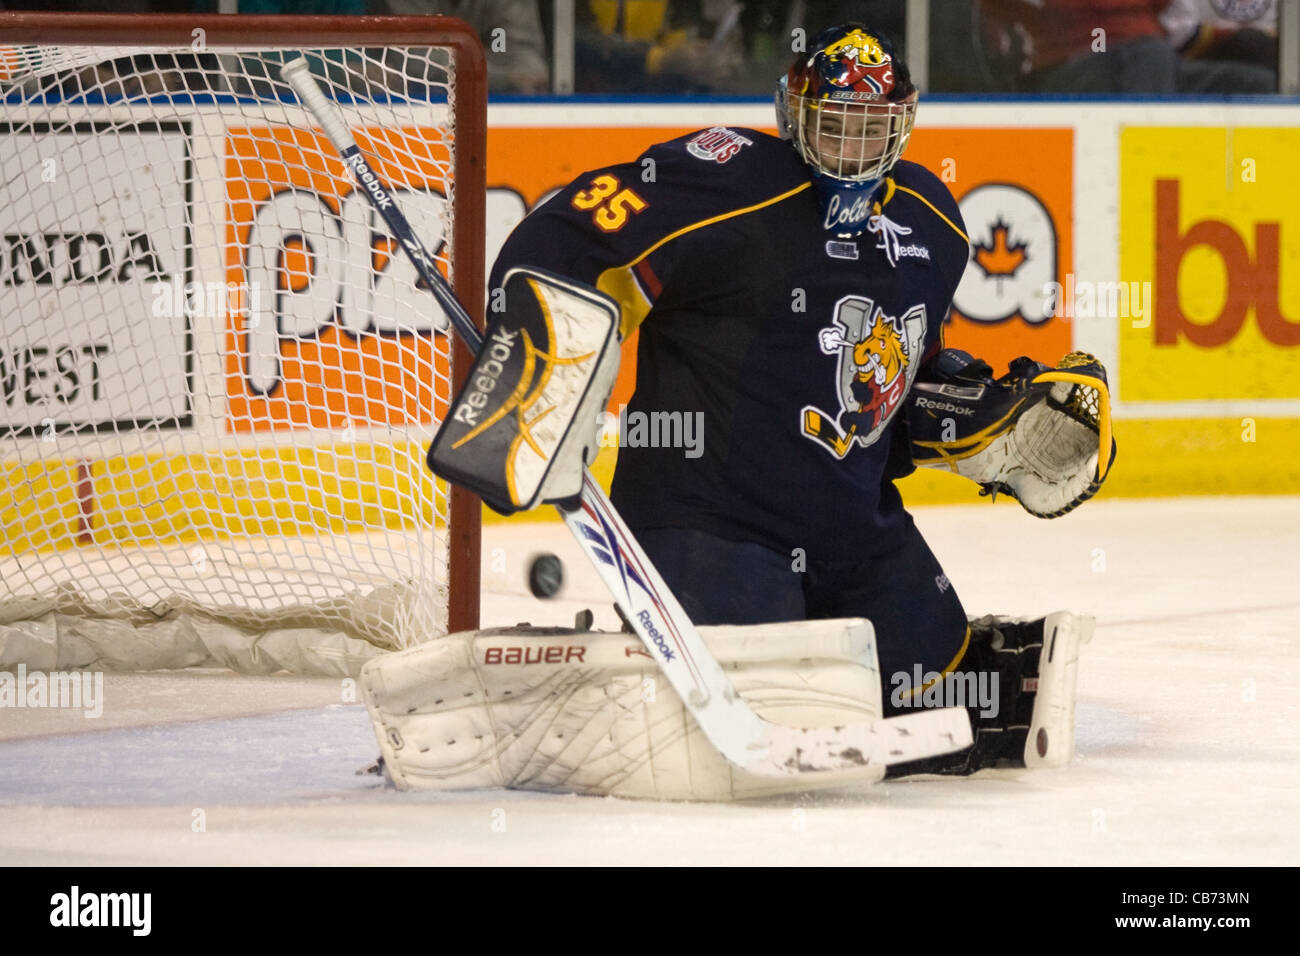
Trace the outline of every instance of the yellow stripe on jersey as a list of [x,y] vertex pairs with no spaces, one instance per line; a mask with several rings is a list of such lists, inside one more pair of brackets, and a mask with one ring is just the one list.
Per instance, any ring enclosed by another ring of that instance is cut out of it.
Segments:
[[624,311],[620,321],[620,334],[624,338],[640,324],[648,313],[651,305],[645,298],[632,274],[634,267],[655,251],[673,240],[698,229],[761,209],[785,200],[811,187],[812,183],[809,181],[774,197],[752,205],[704,219],[683,227],[662,238],[625,264],[605,270],[597,279],[596,288],[614,298]]
[[[943,213],[934,206],[931,202],[918,192],[907,187],[900,186],[896,186],[897,190],[908,194],[918,199],[928,207],[940,218],[952,228],[963,240],[969,244],[969,237],[959,228]],[[885,201],[886,204],[891,196],[887,196]]]
[[620,311],[620,340],[624,340],[635,330],[648,314],[652,304],[647,298],[633,275],[631,265],[607,270],[600,275],[596,284],[598,290],[610,296],[618,304]]
[[920,687],[915,687],[901,696],[905,697],[915,697],[942,680],[949,674],[954,672],[964,658],[969,648],[971,636],[971,630],[968,624],[963,642],[954,657],[944,669],[931,680],[925,683]]
[[895,191],[898,187],[893,177],[887,177],[885,181],[885,193],[883,198],[880,202],[880,205],[886,205],[893,197]]

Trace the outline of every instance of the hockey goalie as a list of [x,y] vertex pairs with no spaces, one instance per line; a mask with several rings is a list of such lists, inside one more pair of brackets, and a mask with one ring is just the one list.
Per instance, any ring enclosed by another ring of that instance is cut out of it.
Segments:
[[983,362],[942,344],[942,327],[971,250],[957,203],[937,177],[901,157],[912,129],[918,93],[891,42],[863,24],[849,22],[816,36],[777,85],[778,138],[752,129],[715,127],[662,142],[631,162],[585,173],[526,218],[504,245],[490,281],[500,308],[489,314],[488,343],[429,452],[434,472],[472,487],[501,512],[575,501],[614,376],[620,340],[639,328],[636,389],[627,414],[679,416],[700,424],[691,448],[637,442],[621,448],[611,494],[614,504],[744,700],[772,724],[803,726],[889,720],[922,708],[949,706],[964,687],[969,745],[918,751],[900,747],[858,769],[775,778],[750,775],[711,749],[681,699],[657,681],[653,656],[631,635],[523,628],[458,635],[371,662],[362,677],[388,775],[399,787],[519,787],[672,799],[724,799],[914,773],[968,774],[993,765],[1060,767],[1073,755],[1076,666],[1092,620],[1065,612],[1037,620],[971,616],[907,512],[894,482],[919,465],[952,471],[1046,519],[1064,515],[1097,492],[1114,458],[1105,370],[1087,354],[1071,353],[1053,366],[1020,358],[1000,378]]

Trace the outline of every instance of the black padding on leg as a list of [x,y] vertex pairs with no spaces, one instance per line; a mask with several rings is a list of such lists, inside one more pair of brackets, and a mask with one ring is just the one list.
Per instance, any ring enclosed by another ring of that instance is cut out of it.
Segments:
[[1023,765],[1023,751],[1032,715],[1043,630],[1043,620],[1019,622],[987,617],[971,621],[970,645],[957,671],[998,675],[998,705],[996,714],[984,717],[977,706],[968,708],[974,741],[972,747],[957,753],[889,766],[886,778],[924,773],[966,775],[996,764]]

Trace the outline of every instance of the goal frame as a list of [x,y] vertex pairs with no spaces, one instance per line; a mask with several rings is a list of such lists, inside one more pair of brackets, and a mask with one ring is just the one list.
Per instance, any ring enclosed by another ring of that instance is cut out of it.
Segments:
[[[481,328],[484,307],[487,77],[485,56],[478,36],[468,24],[450,17],[311,16],[226,14],[60,13],[5,11],[0,12],[0,45],[29,44],[124,47],[191,47],[201,35],[205,50],[274,45],[289,47],[386,46],[442,47],[451,50],[455,85],[450,101],[455,129],[452,264],[452,287]],[[481,538],[481,501],[465,488],[451,485],[448,497],[448,633],[475,629],[479,626]],[[474,357],[459,337],[452,336],[452,385],[458,389]]]

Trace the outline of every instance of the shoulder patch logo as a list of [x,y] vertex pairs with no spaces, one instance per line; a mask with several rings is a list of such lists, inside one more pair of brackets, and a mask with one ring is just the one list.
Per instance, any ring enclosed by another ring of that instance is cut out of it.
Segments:
[[841,410],[831,415],[811,405],[802,408],[802,435],[820,444],[838,459],[844,459],[855,443],[867,448],[876,442],[890,422],[917,373],[926,330],[925,306],[918,304],[898,318],[887,315],[870,299],[852,295],[837,302],[833,325],[819,330],[819,345],[823,353],[838,356],[837,381]]
[[726,127],[714,127],[698,134],[685,144],[687,151],[698,159],[716,162],[720,164],[726,163],[744,147],[752,144],[752,140]]

